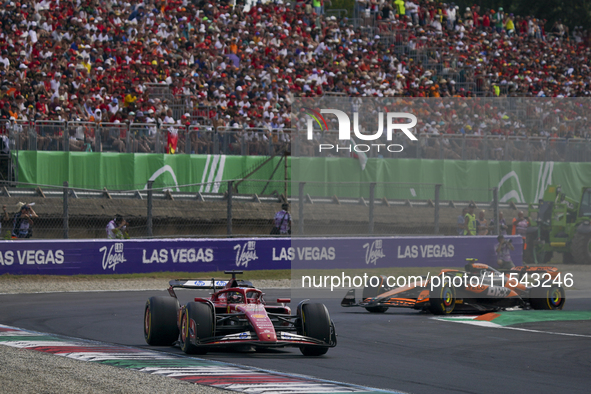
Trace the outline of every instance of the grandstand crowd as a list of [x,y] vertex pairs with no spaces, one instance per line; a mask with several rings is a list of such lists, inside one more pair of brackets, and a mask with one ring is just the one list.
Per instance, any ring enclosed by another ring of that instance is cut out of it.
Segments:
[[[174,97],[181,97],[193,108],[206,108],[207,117],[214,126],[243,127],[290,128],[291,96],[318,97],[333,94],[360,97],[588,97],[591,91],[589,32],[577,26],[571,31],[559,21],[551,26],[533,16],[508,15],[501,9],[460,8],[454,4],[421,0],[401,1],[357,0],[356,19],[326,15],[321,0],[287,1],[283,0],[249,5],[204,0],[194,1],[133,0],[119,1],[79,0],[75,1],[23,0],[5,1],[0,12],[0,118],[27,121],[56,120],[121,123],[186,124],[196,121],[190,112],[178,117],[167,97],[153,95],[150,84],[165,83]],[[461,129],[468,134],[479,129],[472,120]],[[567,137],[567,131],[556,130],[554,136]],[[438,131],[458,133],[446,126]]]

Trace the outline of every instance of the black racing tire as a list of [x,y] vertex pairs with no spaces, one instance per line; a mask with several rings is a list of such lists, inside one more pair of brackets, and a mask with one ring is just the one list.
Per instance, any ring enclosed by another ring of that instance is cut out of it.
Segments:
[[550,287],[537,287],[532,289],[530,295],[530,304],[533,309],[538,310],[562,310],[566,300],[566,294],[564,288],[560,286],[552,286]]
[[591,265],[591,233],[576,233],[573,239],[571,246],[571,252],[574,258],[574,261],[579,264],[584,264]]
[[371,313],[382,313],[386,312],[389,308],[390,307],[382,306],[376,306],[374,307],[365,307],[366,310]]
[[433,288],[430,292],[429,301],[429,310],[435,315],[444,315],[452,313],[455,307],[456,299],[456,293],[455,288],[451,287],[447,285],[442,285]]
[[214,326],[215,316],[210,306],[204,303],[194,302],[189,302],[183,309],[181,320],[180,342],[182,351],[187,354],[207,354],[207,348],[193,344],[189,341],[191,330],[191,321],[194,321],[194,326],[195,336],[197,340],[214,336]]
[[155,346],[172,346],[179,336],[179,332],[177,322],[177,315],[179,308],[179,304],[177,299],[170,297],[151,297],[146,302],[144,314],[144,334],[146,342],[150,345]]
[[[329,344],[331,340],[331,320],[327,309],[324,304],[318,303],[307,303],[302,306],[302,311],[301,322],[303,335],[322,341]],[[328,352],[328,347],[312,346],[301,346],[300,349],[301,353],[306,356],[320,356]]]

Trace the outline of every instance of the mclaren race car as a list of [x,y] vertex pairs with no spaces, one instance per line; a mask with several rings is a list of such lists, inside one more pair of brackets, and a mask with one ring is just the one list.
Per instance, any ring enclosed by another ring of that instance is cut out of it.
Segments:
[[390,307],[407,307],[442,315],[454,312],[486,312],[518,307],[525,309],[561,310],[565,303],[565,291],[563,285],[573,281],[567,274],[563,276],[555,267],[516,267],[501,272],[487,265],[478,263],[476,259],[468,259],[465,270],[443,269],[436,277],[416,277],[406,286],[388,288],[388,278],[381,276],[379,285],[375,287],[364,287],[361,302],[356,302],[354,289],[350,289],[340,304],[344,307],[363,307],[368,311],[374,313],[383,313]]
[[[264,293],[253,287],[252,282],[236,279],[236,274],[242,274],[242,271],[225,271],[232,276],[230,280],[200,279],[179,279],[170,281],[169,293],[171,297],[151,297],[146,301],[144,319],[144,333],[146,342],[150,345],[159,346],[168,346],[178,343],[184,352],[190,354],[204,354],[213,348],[244,347],[264,348],[273,347],[298,347],[305,356],[321,356],[337,344],[334,324],[325,305],[304,300],[297,307],[296,314],[292,316],[290,307],[285,305],[291,299],[277,299],[277,305],[268,305],[264,299]],[[178,300],[175,288],[190,289],[212,289],[213,293],[207,298],[198,297],[182,306]]]

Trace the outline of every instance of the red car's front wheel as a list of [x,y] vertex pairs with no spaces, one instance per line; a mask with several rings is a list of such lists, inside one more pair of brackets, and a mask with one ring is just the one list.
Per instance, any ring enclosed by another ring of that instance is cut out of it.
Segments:
[[150,297],[146,303],[144,317],[144,334],[146,342],[150,345],[155,346],[170,346],[177,340],[179,333],[177,325],[177,319],[178,301],[170,297]]

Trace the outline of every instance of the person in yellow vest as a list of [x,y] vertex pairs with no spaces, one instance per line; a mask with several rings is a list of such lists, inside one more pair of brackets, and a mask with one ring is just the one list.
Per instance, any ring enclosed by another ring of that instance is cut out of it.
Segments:
[[507,32],[508,35],[511,36],[515,33],[515,29],[514,18],[513,14],[511,13],[507,19],[505,26],[505,28]]
[[476,218],[474,213],[475,205],[474,203],[470,203],[468,207],[468,212],[465,216],[465,221],[464,219],[465,226],[464,231],[464,235],[476,235],[477,231]]
[[312,4],[313,2],[314,11],[318,16],[323,14],[323,0],[313,0]]
[[397,13],[401,18],[402,20],[405,15],[405,4],[403,0],[395,0],[394,3]]

